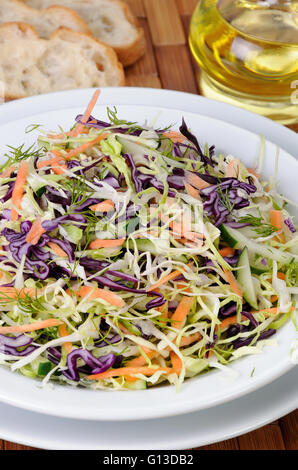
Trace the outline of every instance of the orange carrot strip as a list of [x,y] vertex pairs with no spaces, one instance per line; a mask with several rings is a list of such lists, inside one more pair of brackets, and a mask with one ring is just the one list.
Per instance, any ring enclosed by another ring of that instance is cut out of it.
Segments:
[[[233,315],[235,316],[228,317],[223,320],[219,326],[221,330],[222,330],[226,328],[231,325],[238,323],[237,315]],[[279,313],[280,309],[277,307],[272,307],[274,308],[262,309],[258,311],[251,311],[250,313],[254,315],[259,313],[268,314],[272,314],[274,315]],[[241,316],[242,320],[247,320],[246,316]],[[293,308],[293,307],[289,308],[292,312]]]
[[173,131],[168,131],[170,132],[163,133],[163,137],[171,139],[174,143],[183,143],[186,139],[181,133]]
[[[146,365],[147,363],[145,358],[141,355],[131,360],[126,363],[126,367],[141,367]],[[146,353],[149,359],[151,359],[157,356],[158,354],[158,352],[151,350],[147,351],[149,352],[146,351]]]
[[120,376],[125,376],[135,374],[142,374],[148,376],[154,375],[157,372],[162,372],[166,374],[173,373],[173,369],[165,367],[152,368],[146,367],[124,367],[122,368],[114,369],[101,373],[93,375],[87,376],[88,379],[93,380],[98,380],[103,379]]
[[42,226],[40,216],[37,216],[36,220],[34,221],[32,226],[26,238],[26,242],[32,244],[32,245],[36,245],[45,231]]
[[79,290],[75,292],[76,295],[80,297],[86,297],[88,294],[90,299],[96,299],[98,298],[104,300],[111,305],[115,306],[120,308],[124,306],[124,302],[122,298],[119,296],[110,291],[98,288],[94,288],[90,286],[82,286]]
[[171,351],[170,356],[172,364],[173,369],[173,373],[174,372],[179,376],[181,372],[182,368],[182,362],[178,355],[175,352]]
[[188,194],[194,198],[198,200],[201,200],[201,198],[198,190],[193,187],[193,186],[188,183],[185,183],[185,188]]
[[235,249],[234,249],[230,247],[226,247],[224,248],[223,248],[219,250],[219,254],[224,257],[231,256],[233,256],[235,253]]
[[16,166],[13,166],[6,168],[0,175],[1,178],[9,178],[14,171],[16,170]]
[[[283,227],[283,221],[282,212],[278,210],[271,210],[270,213],[270,219],[272,226],[276,228],[278,231],[282,231]],[[285,237],[283,233],[280,233],[280,234],[273,238],[276,240],[282,243],[285,243]]]
[[59,151],[55,151],[55,156],[56,155],[66,159],[69,159],[75,156],[80,153],[82,153],[89,148],[98,143],[106,138],[107,138],[108,134],[105,133],[98,136],[98,137],[91,141],[83,144],[75,149],[72,150],[66,153],[66,154]]
[[75,137],[79,135],[80,134],[86,133],[86,131],[84,128],[84,123],[88,123],[87,122],[95,106],[97,101],[100,94],[100,89],[96,90],[92,97],[91,101],[90,101],[86,110],[81,120],[82,122],[83,123],[78,123],[75,128],[71,131],[67,132],[63,134],[58,134],[54,135],[48,134],[47,137],[52,138],[60,139],[65,137],[66,136],[70,136]]
[[[58,327],[58,330],[60,337],[65,337],[69,335],[68,331],[67,330],[66,326],[64,323]],[[72,351],[72,343],[70,342],[65,342],[63,345],[64,348],[67,354],[71,353]]]
[[[24,193],[24,189],[26,182],[27,175],[28,169],[28,161],[22,161],[20,164],[17,176],[12,194],[12,204],[18,209],[20,209],[23,195]],[[16,209],[14,207],[11,211],[11,217],[13,221],[16,221],[18,217],[18,213]]]
[[84,123],[88,123],[87,122],[96,104],[98,99],[101,92],[98,88],[93,95],[91,100],[88,105],[86,110],[81,120],[82,124],[81,123],[77,124],[75,128],[71,133],[72,136],[76,136],[80,134],[84,129]]
[[239,166],[240,162],[239,159],[235,158],[234,159],[230,161],[227,167],[226,174],[227,177],[234,177],[234,178],[238,177],[239,171]]
[[[39,169],[47,166],[51,166],[56,163],[58,163],[61,159],[61,157],[59,156],[55,156],[54,158],[46,159],[48,160],[39,161],[37,164],[37,168]],[[54,151],[51,152],[55,155]]]
[[260,178],[261,175],[255,171],[255,170],[251,168],[247,168],[247,171],[252,174],[257,178]]
[[174,279],[180,275],[181,273],[181,271],[180,270],[176,270],[164,277],[158,281],[152,286],[148,288],[147,287],[147,292],[153,291],[157,288],[166,283]]
[[11,333],[17,333],[19,332],[24,333],[39,330],[45,328],[57,326],[61,325],[63,323],[61,320],[55,319],[47,319],[49,320],[38,321],[31,324],[20,325],[10,326],[0,327],[0,334]]
[[95,212],[108,212],[112,211],[115,207],[115,205],[112,200],[107,200],[100,203],[90,206],[90,209]]
[[[73,133],[73,131],[69,131],[62,134],[47,134],[47,137],[51,139],[64,139],[66,137],[70,136],[74,136]],[[90,129],[88,128],[89,129],[84,129],[84,130],[79,133],[81,134],[89,134]],[[90,123],[96,123],[96,121],[90,121]]]
[[90,249],[94,249],[114,247],[122,246],[126,239],[124,237],[123,239],[107,240],[97,239],[91,242],[89,246]]
[[235,294],[242,298],[242,291],[232,272],[227,270],[224,267],[223,270],[226,276],[232,290]]
[[2,293],[5,297],[12,299],[16,299],[19,295],[22,299],[26,296],[34,297],[36,293],[36,290],[32,288],[31,289],[27,288],[23,289],[17,289],[13,287],[1,287],[0,285],[0,298]]
[[171,326],[178,329],[182,328],[183,324],[185,321],[192,307],[194,300],[194,298],[189,296],[183,296],[182,299],[179,304],[171,318],[172,322],[171,321]]
[[187,171],[185,171],[186,181],[191,185],[200,190],[207,188],[211,185],[205,181],[197,175],[191,172]]
[[69,256],[67,254],[60,246],[53,242],[48,242],[48,245],[57,256],[61,257],[65,257]]
[[199,341],[202,337],[203,336],[199,333],[195,333],[195,334],[189,336],[185,336],[181,338],[179,346],[182,347],[184,347],[189,345],[197,341]]

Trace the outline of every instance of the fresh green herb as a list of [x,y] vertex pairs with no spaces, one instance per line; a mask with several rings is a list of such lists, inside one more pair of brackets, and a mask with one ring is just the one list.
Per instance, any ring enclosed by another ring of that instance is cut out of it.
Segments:
[[218,192],[220,199],[220,200],[222,203],[228,210],[231,213],[234,207],[234,204],[230,201],[228,188],[224,192],[222,189],[219,183],[218,184]]
[[256,217],[252,215],[249,214],[249,215],[241,217],[238,221],[238,222],[243,223],[247,223],[253,226],[256,233],[261,236],[264,237],[272,235],[273,233],[277,231],[277,229],[272,225],[264,222],[261,217]]
[[40,127],[42,126],[38,124],[32,124],[28,126],[27,126],[25,130],[26,135],[27,134],[39,128]]
[[5,153],[4,156],[8,158],[5,164],[2,168],[4,168],[11,165],[30,158],[39,158],[43,156],[44,154],[44,149],[42,148],[38,148],[36,149],[34,144],[27,148],[28,149],[24,148],[25,144],[23,144],[18,147],[9,146],[6,146],[10,149],[9,153]]

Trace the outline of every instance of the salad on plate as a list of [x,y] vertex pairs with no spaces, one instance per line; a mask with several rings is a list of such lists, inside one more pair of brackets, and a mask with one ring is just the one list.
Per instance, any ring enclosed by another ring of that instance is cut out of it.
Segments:
[[294,295],[298,293],[298,237],[295,222],[288,211],[289,201],[276,190],[276,174],[267,182],[261,179],[263,150],[255,168],[246,168],[237,156],[218,154],[213,146],[202,147],[183,119],[179,131],[172,128],[156,129],[154,124],[141,124],[120,119],[115,108],[107,108],[108,123],[92,116],[100,93],[97,89],[84,114],[78,115],[70,131],[40,132],[37,145],[10,147],[0,174],[0,363],[31,378],[96,389],[139,390],[165,383],[180,386],[184,380],[212,370],[228,368],[230,363],[245,355],[261,353],[264,346],[275,342],[274,335],[289,320],[297,326]]

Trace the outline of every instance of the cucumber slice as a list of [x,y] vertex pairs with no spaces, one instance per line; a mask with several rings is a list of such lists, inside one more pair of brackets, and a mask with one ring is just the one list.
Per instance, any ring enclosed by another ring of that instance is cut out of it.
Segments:
[[247,246],[248,251],[252,253],[258,254],[265,258],[269,258],[283,264],[289,264],[292,258],[291,254],[283,252],[273,247],[270,247],[259,244],[243,235],[239,230],[227,226],[223,224],[218,228],[220,228],[222,237],[228,245],[236,249],[243,249]]
[[261,260],[262,258],[257,259],[259,260],[250,263],[251,273],[253,274],[260,275],[262,274],[270,271],[268,264],[266,265],[262,264]]
[[240,268],[236,272],[236,277],[237,281],[242,289],[244,299],[250,304],[250,306],[257,310],[258,306],[257,303],[257,299],[251,274],[250,263],[249,265],[248,249],[245,247],[241,253],[238,261],[237,268]]
[[125,387],[126,388],[132,390],[142,390],[147,389],[147,382],[143,380],[140,379],[134,382],[126,382]]

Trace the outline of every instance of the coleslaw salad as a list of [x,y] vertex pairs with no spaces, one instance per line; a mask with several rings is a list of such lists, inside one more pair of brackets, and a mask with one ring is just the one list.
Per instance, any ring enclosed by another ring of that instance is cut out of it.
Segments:
[[269,183],[261,181],[262,153],[256,169],[246,169],[238,158],[216,154],[213,147],[202,148],[183,120],[179,132],[120,120],[115,109],[108,109],[109,123],[92,117],[92,112],[99,94],[97,90],[84,115],[77,116],[75,125],[70,132],[44,133],[39,137],[38,147],[10,149],[10,155],[1,172],[1,208],[0,299],[1,303],[0,356],[2,363],[28,376],[94,388],[143,389],[166,381],[180,386],[184,379],[206,372],[215,367],[222,368],[241,356],[260,352],[264,343],[288,320],[296,321],[294,296],[297,292],[298,255],[296,226],[286,209],[286,201],[276,190],[276,174]]

